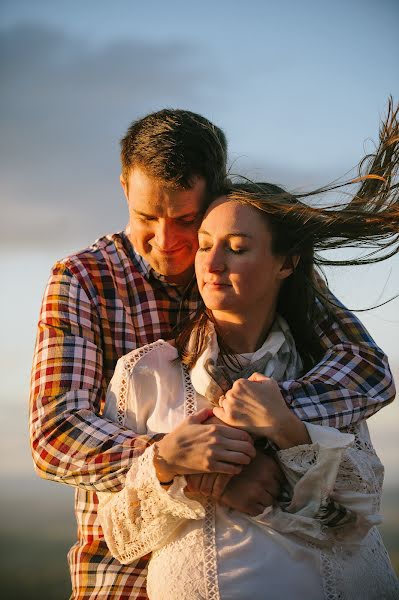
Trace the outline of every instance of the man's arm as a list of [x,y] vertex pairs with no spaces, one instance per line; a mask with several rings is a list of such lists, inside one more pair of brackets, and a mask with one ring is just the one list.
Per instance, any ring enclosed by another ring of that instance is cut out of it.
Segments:
[[386,356],[354,314],[345,308],[331,293],[331,300],[337,305],[336,311],[341,321],[330,324],[326,313],[319,302],[316,324],[325,353],[322,359],[313,369],[297,380],[279,383],[281,391],[288,405],[301,420],[317,424],[339,428],[346,427],[372,415],[395,398],[395,387]]
[[140,436],[101,417],[99,413],[104,392],[102,338],[110,333],[102,330],[97,312],[95,292],[90,287],[90,283],[84,287],[83,280],[61,263],[55,266],[46,289],[41,309],[31,383],[30,430],[32,452],[37,472],[41,477],[97,491],[116,491],[122,486],[133,457],[139,455],[152,443],[163,436]]

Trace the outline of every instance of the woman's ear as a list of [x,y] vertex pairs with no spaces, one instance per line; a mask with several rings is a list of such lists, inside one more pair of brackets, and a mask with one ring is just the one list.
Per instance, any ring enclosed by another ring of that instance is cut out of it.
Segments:
[[288,277],[293,273],[297,266],[300,260],[300,255],[287,255],[284,259],[279,271],[278,278],[282,280]]

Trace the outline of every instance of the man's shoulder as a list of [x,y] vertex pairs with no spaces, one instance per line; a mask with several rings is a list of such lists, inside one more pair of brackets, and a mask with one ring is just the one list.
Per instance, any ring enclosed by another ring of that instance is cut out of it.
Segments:
[[58,271],[69,271],[73,274],[79,276],[89,275],[92,273],[99,273],[116,272],[128,268],[130,273],[134,274],[137,270],[137,266],[133,254],[133,250],[126,236],[122,231],[105,235],[99,238],[90,245],[76,252],[70,254],[55,262],[54,269]]
[[122,232],[113,233],[107,234],[95,240],[93,243],[86,247],[70,254],[58,260],[56,264],[64,265],[68,268],[72,268],[84,264],[94,264],[107,262],[107,259],[113,257],[118,257],[121,252],[125,255],[125,251],[123,248],[123,236]]
[[57,261],[54,265],[52,271],[52,277],[69,285],[71,278],[88,290],[103,289],[114,288],[123,285],[129,280],[132,285],[141,275],[135,261],[130,243],[122,231],[102,236],[90,245]]

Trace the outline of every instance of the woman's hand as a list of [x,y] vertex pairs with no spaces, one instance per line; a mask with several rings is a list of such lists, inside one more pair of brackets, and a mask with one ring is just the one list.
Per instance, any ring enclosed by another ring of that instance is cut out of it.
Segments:
[[276,381],[258,373],[254,373],[249,379],[240,379],[235,382],[232,387],[219,401],[219,406],[213,409],[214,415],[227,424],[235,427],[244,429],[255,438],[267,438],[283,449],[302,444],[310,444],[310,438],[305,426],[287,406]]
[[155,456],[155,467],[160,481],[169,481],[176,475],[198,473],[223,473],[231,475],[238,474],[244,465],[247,465],[256,454],[251,436],[243,430],[233,428],[225,424],[209,423],[205,422],[213,412],[208,409],[203,409],[186,419],[171,432],[167,434],[157,444],[158,451]]

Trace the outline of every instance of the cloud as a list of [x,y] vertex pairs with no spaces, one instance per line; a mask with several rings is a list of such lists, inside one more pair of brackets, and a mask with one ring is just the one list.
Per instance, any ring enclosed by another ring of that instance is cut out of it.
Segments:
[[0,239],[3,245],[22,244],[42,247],[62,238],[90,241],[90,237],[124,225],[126,218],[125,202],[118,187],[119,157],[118,139],[133,119],[164,106],[179,106],[199,110],[199,106],[220,101],[212,93],[220,77],[203,48],[185,43],[150,43],[139,40],[123,40],[101,45],[95,45],[59,30],[28,24],[0,31],[0,45],[2,92],[0,106],[2,134],[0,144],[2,159],[0,174],[2,181],[0,200],[7,218],[2,220]]

